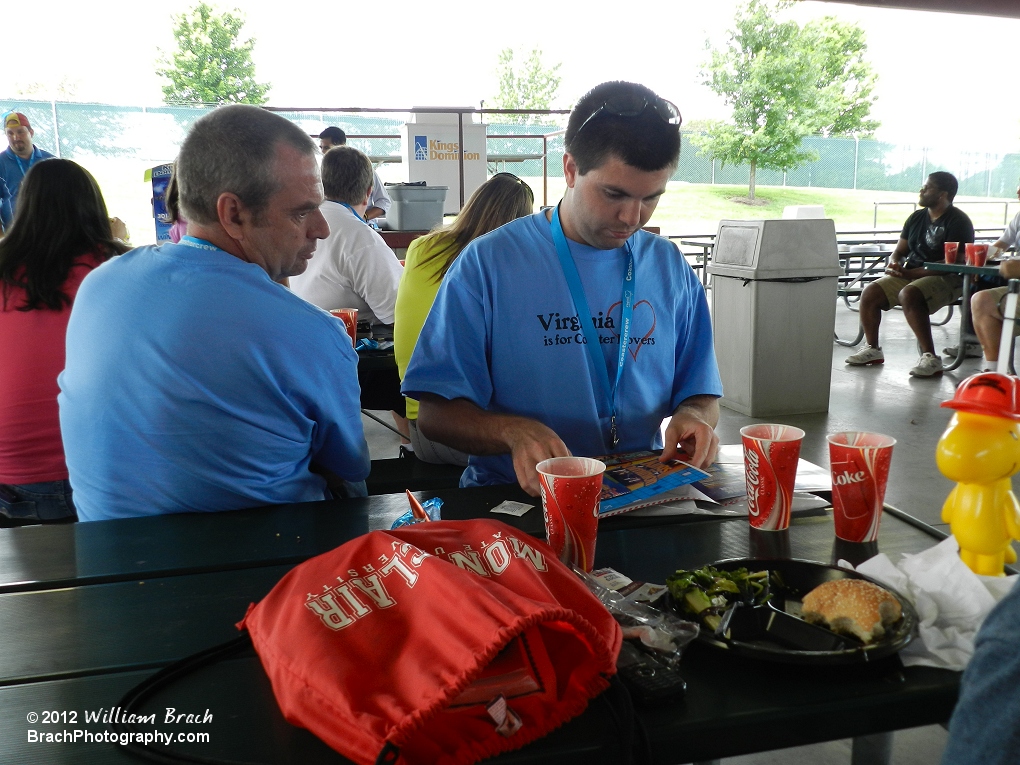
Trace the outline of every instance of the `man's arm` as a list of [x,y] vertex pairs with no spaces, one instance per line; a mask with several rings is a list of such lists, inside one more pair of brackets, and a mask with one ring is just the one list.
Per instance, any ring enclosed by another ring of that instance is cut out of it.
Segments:
[[539,496],[540,490],[536,465],[544,459],[571,455],[561,439],[550,428],[531,418],[485,411],[464,397],[450,400],[434,394],[422,393],[420,397],[418,425],[424,436],[466,453],[476,455],[511,454],[517,479],[522,488],[532,496]]
[[369,200],[369,205],[365,214],[365,220],[371,220],[380,217],[385,217],[392,203],[378,175],[377,171],[373,171],[373,187],[370,193]]
[[672,459],[684,459],[696,467],[701,468],[711,465],[717,456],[719,440],[714,430],[719,420],[719,406],[717,397],[710,395],[695,395],[684,400],[675,410],[665,431],[664,446],[661,461]]

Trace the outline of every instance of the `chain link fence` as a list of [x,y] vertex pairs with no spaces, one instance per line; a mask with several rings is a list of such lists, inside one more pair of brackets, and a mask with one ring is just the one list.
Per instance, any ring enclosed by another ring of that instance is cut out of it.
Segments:
[[[99,181],[112,214],[123,218],[136,233],[135,242],[152,241],[150,196],[143,179],[145,169],[172,160],[192,123],[207,112],[208,108],[119,106],[45,101],[0,99],[0,112],[16,109],[27,114],[35,131],[35,143],[59,156],[73,159],[89,169]],[[803,146],[818,153],[818,159],[786,173],[759,169],[755,177],[757,185],[910,192],[916,191],[930,172],[947,169],[959,178],[961,196],[1011,197],[1020,176],[1020,154],[968,151],[886,143],[872,140],[808,137]],[[521,123],[493,119],[487,126],[487,150],[492,171],[506,169],[532,181],[540,200],[544,146],[549,178],[562,178],[563,133],[542,137],[562,130],[566,120],[553,118]],[[350,143],[376,159],[391,156],[400,161],[399,127],[407,121],[408,113],[347,113],[303,111],[283,114],[314,136],[328,125],[337,125],[351,136]],[[680,163],[671,180],[697,184],[748,184],[749,166],[725,165],[699,152],[690,132],[684,131]],[[384,180],[398,180],[399,166],[391,163],[379,171]]]

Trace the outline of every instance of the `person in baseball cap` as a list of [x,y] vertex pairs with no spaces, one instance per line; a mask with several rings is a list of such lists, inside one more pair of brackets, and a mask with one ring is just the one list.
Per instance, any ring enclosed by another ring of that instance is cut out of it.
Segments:
[[0,192],[0,222],[5,230],[10,225],[16,205],[19,187],[24,176],[35,162],[55,156],[35,146],[33,142],[34,132],[28,116],[21,112],[11,111],[3,115],[3,124],[9,147],[0,154],[0,190],[5,185],[10,193],[6,199]]

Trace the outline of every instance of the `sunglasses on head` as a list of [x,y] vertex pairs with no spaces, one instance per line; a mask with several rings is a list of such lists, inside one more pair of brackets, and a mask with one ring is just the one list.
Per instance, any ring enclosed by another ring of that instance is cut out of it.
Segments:
[[528,184],[519,177],[512,173],[506,172],[500,172],[493,175],[492,178],[504,177],[512,180],[524,187],[533,196],[533,192],[529,184]]
[[630,118],[638,117],[645,112],[648,108],[652,108],[663,122],[679,127],[682,123],[682,118],[676,105],[667,100],[657,96],[650,99],[636,94],[611,96],[583,122],[575,134],[579,134],[587,124],[603,113],[619,117]]

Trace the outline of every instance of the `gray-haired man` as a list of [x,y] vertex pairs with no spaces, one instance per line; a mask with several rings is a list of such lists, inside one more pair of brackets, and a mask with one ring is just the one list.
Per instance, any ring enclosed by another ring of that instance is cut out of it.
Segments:
[[[181,209],[189,222],[189,235],[178,244],[139,248],[96,269],[82,284],[69,325],[66,368],[59,379],[62,436],[80,519],[87,520],[191,511],[216,511],[325,498],[328,473],[352,483],[367,477],[369,460],[360,417],[357,360],[342,324],[275,282],[301,273],[328,227],[319,210],[323,195],[312,140],[288,120],[254,107],[236,105],[219,108],[194,124],[177,159]],[[237,136],[244,136],[245,152],[236,151]]]

